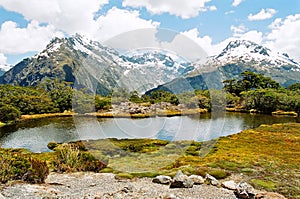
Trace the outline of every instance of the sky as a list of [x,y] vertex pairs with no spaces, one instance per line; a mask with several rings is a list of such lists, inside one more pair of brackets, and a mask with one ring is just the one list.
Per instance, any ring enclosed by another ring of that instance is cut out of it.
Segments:
[[0,0],[0,65],[9,64],[14,65],[26,57],[31,56],[44,49],[49,42],[55,37],[67,37],[79,33],[97,41],[104,42],[127,32],[142,29],[166,29],[185,36],[197,44],[210,56],[218,54],[231,40],[242,39],[250,40],[282,53],[286,53],[296,61],[300,61],[300,0],[122,0]]

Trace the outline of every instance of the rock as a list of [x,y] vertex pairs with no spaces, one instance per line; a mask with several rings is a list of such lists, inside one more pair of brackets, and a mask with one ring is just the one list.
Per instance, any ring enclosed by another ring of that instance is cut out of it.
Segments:
[[121,191],[125,193],[133,192],[133,186],[131,185],[127,185],[129,186],[125,186]]
[[0,192],[0,199],[5,199],[5,198]]
[[205,181],[208,181],[208,183],[214,186],[217,186],[219,183],[219,181],[215,178],[212,176],[208,174],[206,174],[205,179]]
[[173,179],[173,180],[170,185],[170,188],[192,188],[194,183],[191,179],[189,179],[187,175],[185,175],[179,170]]
[[224,188],[231,190],[236,190],[237,184],[232,180],[228,181],[222,182],[221,186]]
[[239,198],[246,199],[251,199],[255,197],[256,193],[256,192],[253,187],[245,182],[240,182],[242,183],[237,184],[236,188],[235,193]]
[[187,178],[191,179],[194,183],[195,185],[199,185],[204,183],[204,180],[202,176],[196,175],[192,175]]
[[285,199],[287,198],[282,195],[277,193],[271,192],[261,192],[257,194],[256,193],[255,199]]
[[152,182],[162,184],[170,184],[172,180],[172,178],[168,176],[160,175],[158,176],[156,176],[152,181]]

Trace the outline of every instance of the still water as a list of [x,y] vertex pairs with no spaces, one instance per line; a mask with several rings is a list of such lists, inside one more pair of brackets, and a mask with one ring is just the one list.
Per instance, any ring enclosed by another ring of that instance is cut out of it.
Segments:
[[186,116],[172,117],[158,117],[141,119],[119,118],[102,119],[81,117],[59,118],[52,118],[29,121],[10,126],[6,126],[0,129],[0,146],[7,148],[25,148],[35,152],[49,151],[47,144],[52,141],[61,142],[66,142],[78,140],[87,140],[107,138],[154,138],[166,140],[194,140],[201,141],[208,140],[240,132],[242,130],[257,127],[262,124],[268,124],[294,122],[299,122],[299,118],[289,117],[275,117],[267,115],[253,115],[241,113],[227,113],[225,114],[203,114],[199,116],[190,117]]

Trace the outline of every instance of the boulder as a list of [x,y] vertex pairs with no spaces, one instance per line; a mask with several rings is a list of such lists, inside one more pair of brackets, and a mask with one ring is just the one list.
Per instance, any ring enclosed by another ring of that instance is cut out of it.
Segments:
[[242,183],[238,183],[236,187],[235,193],[239,198],[246,199],[252,199],[256,196],[256,192],[254,188],[250,185],[245,182],[240,182]]
[[152,181],[153,183],[166,184],[170,184],[172,180],[172,178],[168,176],[160,175],[158,176],[156,176]]
[[208,174],[207,173],[205,177],[205,181],[206,181],[210,184],[214,186],[217,186],[219,183],[219,181],[214,177]]
[[228,181],[226,181],[222,182],[221,186],[224,188],[231,190],[236,190],[237,184],[232,180]]
[[189,179],[187,175],[185,175],[179,170],[173,179],[173,180],[170,185],[170,188],[192,188],[194,183],[191,179]]
[[194,183],[195,185],[199,185],[204,183],[204,178],[202,176],[196,175],[192,175],[187,178],[191,179]]

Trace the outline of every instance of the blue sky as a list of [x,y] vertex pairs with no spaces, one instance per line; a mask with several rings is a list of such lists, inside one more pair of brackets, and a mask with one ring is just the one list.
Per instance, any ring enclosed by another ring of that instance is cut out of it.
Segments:
[[0,0],[0,64],[15,64],[25,57],[30,56],[43,49],[53,37],[62,37],[80,33],[98,41],[105,41],[119,34],[141,28],[165,28],[182,34],[190,38],[203,48],[209,55],[214,55],[221,51],[229,41],[236,39],[248,39],[280,52],[286,52],[295,60],[300,61],[300,20],[300,0],[294,0],[170,0],[164,0],[160,1],[154,0],[84,0]]

